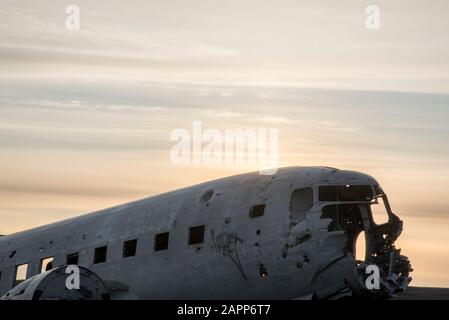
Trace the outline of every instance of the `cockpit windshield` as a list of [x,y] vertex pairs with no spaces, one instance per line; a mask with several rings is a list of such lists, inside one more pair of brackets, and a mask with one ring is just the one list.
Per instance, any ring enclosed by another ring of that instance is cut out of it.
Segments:
[[377,224],[382,224],[388,222],[390,209],[387,198],[385,194],[379,185],[326,185],[324,186],[319,186],[319,201],[324,202],[363,202],[369,204],[369,209],[374,222]]
[[319,201],[340,202],[369,202],[373,200],[374,196],[374,191],[371,185],[331,185],[329,186],[319,186]]

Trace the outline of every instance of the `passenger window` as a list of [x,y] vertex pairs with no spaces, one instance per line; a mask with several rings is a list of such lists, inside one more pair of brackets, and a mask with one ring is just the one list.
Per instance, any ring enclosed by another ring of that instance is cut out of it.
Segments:
[[129,240],[124,242],[123,245],[123,258],[135,256],[136,255],[137,239],[132,239],[134,240]]
[[259,205],[255,205],[250,208],[249,215],[252,218],[259,217],[264,215],[265,205],[266,204],[257,204]]
[[188,243],[189,245],[200,244],[204,242],[204,238],[205,226],[203,225],[199,225],[201,226],[197,226],[189,228],[189,239]]
[[291,219],[296,221],[294,222],[299,222],[305,219],[306,213],[312,208],[313,204],[313,190],[310,186],[305,188],[302,188],[294,190],[291,196],[289,206]]
[[26,280],[27,272],[28,268],[28,264],[24,264],[20,265],[17,265],[15,268],[14,282],[13,285],[14,287]]
[[53,262],[54,258],[52,257],[48,257],[40,260],[40,264],[39,273],[42,273],[51,270],[53,267]]
[[78,265],[79,255],[79,253],[71,253],[73,254],[68,254],[66,260],[66,264],[69,265]]
[[154,244],[154,249],[155,251],[159,251],[168,249],[169,237],[169,232],[166,232],[162,233],[156,234]]
[[98,264],[101,263],[106,262],[107,250],[107,246],[103,246],[95,249],[94,256],[94,264]]

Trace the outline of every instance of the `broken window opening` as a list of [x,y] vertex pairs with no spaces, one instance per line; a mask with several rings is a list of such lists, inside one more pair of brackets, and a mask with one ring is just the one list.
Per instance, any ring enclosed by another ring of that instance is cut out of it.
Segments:
[[13,287],[17,286],[17,285],[26,280],[27,276],[28,266],[28,264],[20,264],[22,265],[18,265],[15,267],[15,271],[14,278]]
[[389,222],[390,213],[390,209],[387,197],[386,196],[379,185],[374,186],[376,196],[372,202],[370,206],[371,215],[374,223],[378,225],[384,224]]
[[389,215],[387,209],[387,208],[384,197],[379,197],[370,206],[371,215],[374,223],[377,225],[388,223],[389,219]]
[[360,232],[364,230],[363,222],[361,212],[358,204],[341,204],[339,205],[333,205],[325,206],[322,211],[323,213],[321,218],[329,218],[332,220],[328,226],[328,230],[329,232],[341,230],[344,231],[348,239],[347,244],[346,251],[354,255],[356,240]]
[[39,273],[42,273],[50,270],[53,268],[53,264],[54,258],[52,257],[48,257],[40,260],[40,264],[39,271],[40,269]]
[[265,206],[267,205],[263,204],[259,204],[251,207],[249,213],[249,217],[253,218],[263,216],[264,214]]
[[101,263],[106,262],[107,250],[107,246],[101,246],[103,247],[99,247],[95,248],[94,257],[94,264],[98,264]]
[[372,186],[370,185],[333,185],[331,186],[319,186],[319,201],[328,202],[368,202],[372,200],[374,196]]
[[124,242],[123,245],[123,258],[131,257],[136,255],[137,241],[137,239],[132,239],[134,240],[129,240]]
[[79,255],[79,253],[75,252],[77,253],[72,253],[67,255],[66,262],[67,265],[78,265]]
[[155,251],[159,251],[168,249],[169,239],[169,232],[166,232],[162,233],[156,234],[154,242],[154,249]]
[[313,190],[310,186],[305,188],[302,188],[294,190],[291,196],[290,201],[289,210],[290,208],[290,215],[291,219],[297,223],[302,221],[306,218],[306,214],[313,206]]
[[189,239],[188,243],[189,245],[200,244],[204,242],[205,225],[200,225],[200,226],[190,227],[189,230]]

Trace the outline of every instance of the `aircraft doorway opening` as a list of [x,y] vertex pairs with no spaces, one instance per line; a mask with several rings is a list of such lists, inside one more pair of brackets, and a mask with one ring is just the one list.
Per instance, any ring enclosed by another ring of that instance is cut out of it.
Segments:
[[356,240],[355,253],[355,260],[358,261],[365,261],[366,257],[366,242],[365,233],[363,230],[358,236]]

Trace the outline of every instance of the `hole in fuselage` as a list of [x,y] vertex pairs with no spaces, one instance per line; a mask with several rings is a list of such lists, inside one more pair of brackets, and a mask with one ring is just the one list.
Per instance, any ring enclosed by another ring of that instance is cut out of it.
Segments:
[[212,197],[214,193],[213,190],[209,190],[205,192],[201,195],[200,199],[200,203],[206,204]]

